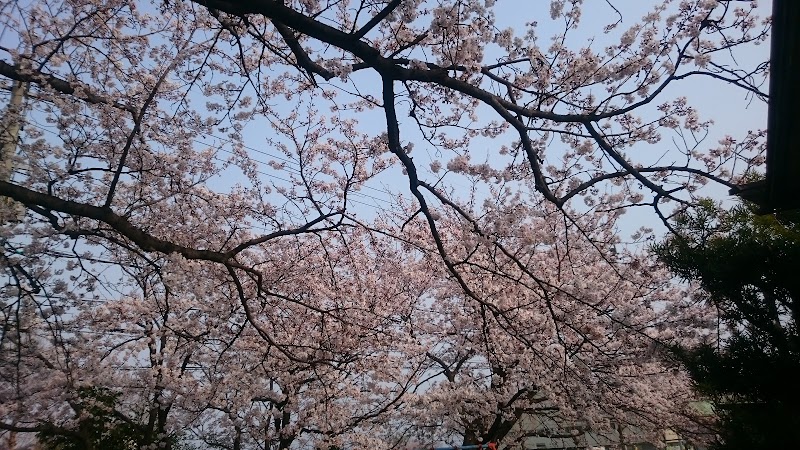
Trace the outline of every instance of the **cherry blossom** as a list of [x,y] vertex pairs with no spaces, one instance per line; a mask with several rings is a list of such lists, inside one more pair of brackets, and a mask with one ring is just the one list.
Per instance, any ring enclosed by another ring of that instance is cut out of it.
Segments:
[[[86,418],[81,392],[98,387],[115,394],[114,417],[139,426],[139,448],[166,448],[185,440],[209,448],[252,449],[327,448],[408,448],[445,442],[458,445],[494,441],[519,449],[527,435],[560,436],[587,430],[611,434],[634,429],[656,441],[666,427],[702,442],[706,430],[690,403],[697,399],[686,376],[664,356],[664,345],[714,339],[714,313],[697,303],[691,286],[678,286],[643,250],[652,229],[626,233],[625,211],[642,207],[664,224],[674,209],[692,208],[703,185],[733,187],[764,162],[765,131],[729,129],[673,87],[709,78],[761,103],[769,64],[737,62],[769,37],[770,23],[755,3],[663,0],[639,19],[603,4],[603,20],[588,20],[588,1],[555,1],[532,8],[525,26],[502,24],[503,3],[492,0],[269,1],[175,0],[169,2],[65,0],[1,3],[0,76],[9,93],[2,109],[0,264],[3,274],[0,347],[0,428],[4,445],[45,431],[68,434]],[[548,426],[532,429],[520,425],[533,416]],[[722,130],[712,144],[701,136]]]

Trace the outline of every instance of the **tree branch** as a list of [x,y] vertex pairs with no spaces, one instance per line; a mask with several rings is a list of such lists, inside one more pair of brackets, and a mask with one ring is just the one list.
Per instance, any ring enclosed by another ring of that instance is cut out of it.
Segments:
[[393,0],[383,8],[380,12],[367,22],[364,26],[354,33],[353,34],[354,39],[361,39],[399,6],[402,0]]
[[[63,199],[31,190],[5,181],[0,181],[0,196],[5,196],[24,204],[32,206],[34,210],[57,211],[63,213],[87,218],[103,222],[147,252],[154,251],[166,254],[178,253],[189,259],[209,261],[228,265],[233,264],[232,259],[245,248],[263,243],[275,238],[307,232],[320,231],[311,227],[316,224],[340,212],[333,213],[319,217],[300,227],[292,229],[274,232],[262,237],[250,240],[238,245],[228,252],[222,252],[186,247],[154,236],[144,231],[133,224],[125,217],[117,214],[107,207],[100,207]],[[53,219],[52,215],[46,215],[47,219],[52,223]]]
[[39,85],[49,87],[60,93],[74,96],[88,103],[109,105],[114,107],[131,113],[136,115],[137,112],[134,106],[125,104],[102,95],[93,93],[87,86],[71,83],[58,77],[31,69],[22,69],[17,65],[11,65],[0,59],[0,74],[14,80],[33,83]]
[[299,66],[308,72],[313,81],[313,74],[317,74],[323,77],[326,81],[336,77],[333,73],[327,69],[311,60],[307,53],[302,47],[290,28],[279,22],[273,21],[274,26],[287,44],[294,55]]

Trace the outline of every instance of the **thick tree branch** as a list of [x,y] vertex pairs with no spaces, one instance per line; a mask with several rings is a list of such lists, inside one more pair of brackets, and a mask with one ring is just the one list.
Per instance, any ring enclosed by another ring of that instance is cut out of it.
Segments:
[[58,92],[68,95],[72,95],[77,98],[92,104],[105,104],[135,114],[137,113],[136,108],[132,105],[125,104],[105,96],[94,93],[88,87],[71,83],[52,75],[36,71],[32,69],[22,69],[18,66],[9,64],[4,61],[0,60],[0,74],[14,80],[33,83],[51,88]]
[[[196,249],[176,244],[167,240],[156,237],[135,226],[125,217],[117,214],[107,207],[100,207],[63,199],[50,195],[31,190],[5,181],[0,181],[0,196],[8,197],[26,205],[30,205],[35,210],[39,208],[48,211],[55,211],[96,220],[106,224],[147,252],[154,251],[166,254],[177,253],[188,259],[203,260],[240,267],[231,261],[235,256],[246,248],[255,245],[261,244],[280,237],[321,230],[311,228],[316,224],[338,213],[334,213],[319,217],[300,227],[286,230],[277,231],[264,236],[250,240],[236,246],[228,252],[223,252],[201,249]],[[47,219],[52,222],[52,217],[48,214]]]
[[603,151],[645,186],[662,197],[671,199],[683,203],[683,201],[674,197],[661,186],[657,185],[643,175],[634,167],[607,142],[605,138],[601,135],[589,121],[585,121],[583,124],[592,137],[593,137]]
[[332,79],[336,75],[327,69],[311,60],[307,53],[298,40],[291,29],[285,25],[273,20],[273,24],[288,46],[294,55],[299,66],[308,72],[313,81],[313,74],[317,74],[323,77],[326,81]]
[[[657,166],[653,167],[646,167],[634,169],[638,173],[679,172],[692,174],[707,178],[732,189],[737,188],[735,184],[700,169],[682,166]],[[595,176],[572,189],[559,199],[560,201],[565,202],[594,185],[606,180],[634,175],[631,172],[625,170],[613,172],[605,173],[599,176]]]
[[402,0],[393,0],[388,4],[377,14],[371,19],[361,28],[353,34],[353,38],[360,39],[362,38],[390,14],[399,6]]
[[0,195],[11,198],[26,205],[34,205],[45,209],[96,220],[104,223],[132,241],[144,251],[156,251],[167,254],[172,253],[180,253],[188,259],[206,260],[223,263],[228,259],[224,253],[207,250],[201,250],[184,247],[150,235],[134,225],[126,218],[115,213],[109,208],[95,206],[63,199],[31,190],[5,181],[0,181]]

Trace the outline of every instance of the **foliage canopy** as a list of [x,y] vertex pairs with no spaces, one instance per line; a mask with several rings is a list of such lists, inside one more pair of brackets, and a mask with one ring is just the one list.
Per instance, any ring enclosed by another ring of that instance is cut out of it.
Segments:
[[[699,188],[708,183],[729,188],[763,162],[765,131],[756,129],[725,136],[678,91],[692,80],[708,80],[762,103],[768,62],[752,60],[753,49],[767,40],[771,24],[754,3],[662,0],[644,12],[624,13],[611,2],[592,2],[603,10],[588,21],[581,1],[524,2],[528,19],[512,28],[501,23],[508,3],[491,0],[157,0],[0,0],[0,78],[8,93],[0,139],[0,321],[0,428],[9,433],[36,433],[54,427],[66,434],[84,424],[76,400],[87,387],[117,393],[114,416],[165,442],[185,432],[211,448],[405,448],[444,442],[467,444],[494,441],[519,447],[531,436],[570,440],[587,429],[612,435],[638,430],[657,440],[665,426],[702,439],[704,431],[691,420],[693,394],[685,372],[658,357],[659,344],[695,342],[714,332],[715,311],[687,300],[650,256],[636,249],[651,231],[619,235],[624,211],[644,207],[664,221],[673,207],[692,208]],[[715,131],[718,143],[702,138]]]
[[800,296],[800,282],[796,268],[800,266],[800,212],[758,216],[750,205],[740,205],[727,212],[721,211],[712,202],[706,202],[696,214],[680,216],[675,227],[679,234],[654,247],[660,258],[683,279],[700,283],[703,290],[702,298],[720,312],[721,342],[709,342],[697,348],[678,348],[677,353],[700,390],[714,402],[721,420],[718,447],[726,449],[756,449],[793,448],[800,444],[800,415],[797,408],[800,394],[796,381],[800,375],[800,334],[798,330],[798,300]]

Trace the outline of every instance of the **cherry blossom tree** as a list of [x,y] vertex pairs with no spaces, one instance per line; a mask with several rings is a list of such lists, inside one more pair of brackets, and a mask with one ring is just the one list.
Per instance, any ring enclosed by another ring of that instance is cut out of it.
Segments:
[[[660,357],[660,343],[704,340],[711,314],[669,283],[667,274],[635,248],[650,232],[644,229],[629,241],[619,233],[625,210],[648,207],[666,224],[673,208],[691,208],[697,189],[709,182],[731,188],[763,161],[764,131],[752,130],[710,146],[701,138],[716,126],[674,88],[695,79],[712,79],[763,102],[767,64],[740,65],[738,54],[767,40],[770,20],[758,17],[755,2],[663,1],[640,19],[627,17],[610,2],[598,30],[587,25],[581,0],[531,7],[523,29],[503,28],[496,15],[505,4],[491,0],[191,1],[146,2],[66,0],[49,2],[1,2],[0,73],[10,92],[2,117],[0,262],[4,271],[0,427],[10,433],[69,431],[81,420],[79,393],[88,388],[113,389],[119,419],[142,426],[142,445],[171,445],[182,434],[216,448],[394,448],[443,440],[461,444],[495,440],[516,446],[527,434],[558,435],[583,427],[609,432],[628,426],[653,434],[666,427],[700,434],[688,403],[694,398],[685,376]],[[525,430],[517,424],[524,415],[542,415],[565,425],[559,429]]]
[[[449,231],[444,244],[460,278],[442,276],[442,284],[435,286],[431,301],[418,315],[417,333],[426,343],[431,386],[415,399],[416,417],[440,433],[440,439],[456,436],[464,439],[453,444],[462,445],[501,441],[506,445],[522,444],[527,436],[572,437],[575,432],[588,429],[613,434],[621,427],[653,433],[662,431],[664,423],[688,433],[703,433],[694,422],[691,403],[696,400],[683,374],[661,357],[661,342],[693,343],[706,339],[714,323],[714,312],[696,304],[691,295],[670,283],[663,270],[645,255],[624,250],[609,251],[616,244],[615,218],[584,214],[574,223],[563,220],[562,212],[548,204],[528,204],[509,197],[495,204],[496,210],[474,226],[492,230],[492,235],[475,237],[472,230],[459,225],[460,213],[450,213],[436,221]],[[524,416],[537,416],[546,428],[524,429],[517,425]],[[589,234],[600,251],[570,248]],[[438,255],[429,237],[427,255]]]
[[[362,423],[380,415],[397,403],[416,380],[424,358],[398,352],[408,333],[396,321],[424,289],[386,275],[401,272],[408,259],[386,248],[382,257],[372,259],[372,267],[381,270],[368,276],[360,265],[367,255],[379,255],[378,249],[350,248],[334,252],[335,243],[327,242],[324,248],[317,242],[296,242],[282,249],[272,248],[285,261],[265,260],[255,265],[269,267],[270,277],[257,285],[264,293],[246,293],[244,284],[225,282],[224,267],[185,260],[179,256],[157,259],[125,267],[133,286],[117,288],[122,292],[139,292],[139,299],[124,295],[115,300],[87,301],[84,293],[61,296],[21,294],[17,304],[30,309],[25,329],[18,332],[25,340],[11,336],[7,342],[8,360],[4,361],[4,406],[14,413],[13,431],[70,435],[82,417],[81,395],[88,386],[114,389],[119,395],[113,414],[143,433],[139,444],[168,444],[190,438],[218,448],[289,448],[296,441],[303,446],[361,435]],[[51,290],[45,281],[36,280],[40,292]],[[44,310],[55,301],[62,311]]]

